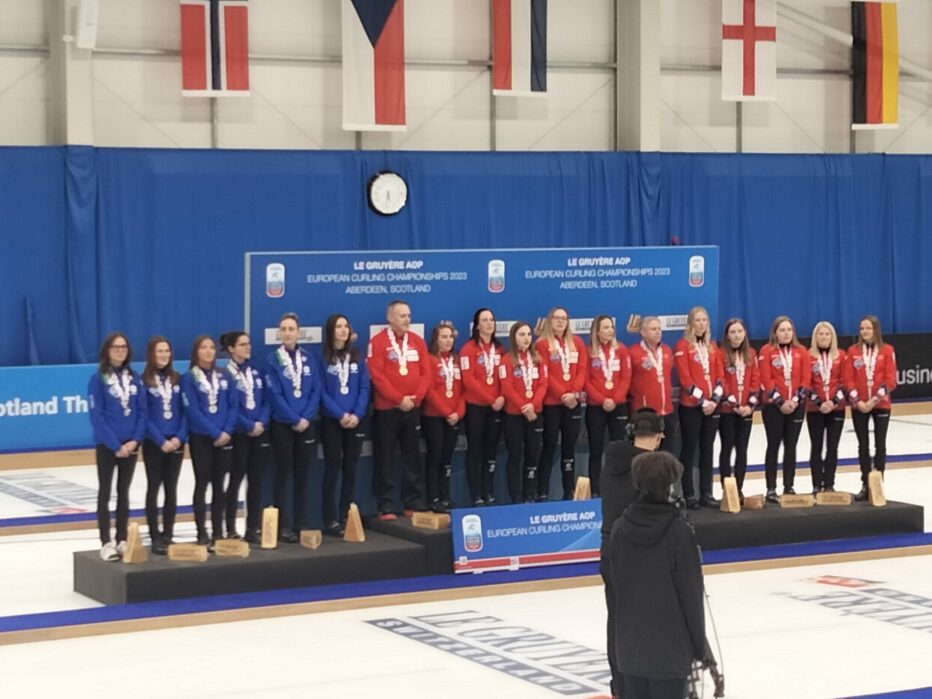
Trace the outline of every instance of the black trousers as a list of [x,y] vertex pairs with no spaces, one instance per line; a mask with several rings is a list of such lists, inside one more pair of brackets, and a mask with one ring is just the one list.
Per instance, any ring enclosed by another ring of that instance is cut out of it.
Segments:
[[[743,417],[733,413],[721,413],[719,432],[721,443],[721,449],[719,462],[720,478],[730,477],[734,473],[738,490],[742,492],[748,464],[748,447],[753,421],[753,414]],[[731,458],[732,451],[736,452],[735,457],[734,471],[732,471]]]
[[625,679],[623,673],[619,670],[615,656],[615,622],[614,603],[615,599],[614,590],[611,579],[611,565],[608,555],[610,549],[609,544],[609,539],[603,535],[599,571],[603,580],[607,611],[607,656],[611,674],[610,688],[612,697],[620,697],[624,696]]
[[712,477],[714,446],[715,437],[718,430],[721,416],[717,409],[712,415],[705,415],[699,406],[690,407],[679,405],[679,414],[682,446],[681,444],[680,460],[684,467],[683,475],[681,481],[684,498],[696,497],[693,479],[693,467],[697,445],[699,450],[699,496],[704,497],[712,497]]
[[625,688],[624,695],[625,699],[683,699],[686,695],[686,678],[678,679],[659,679],[629,675],[625,675]]
[[307,510],[309,470],[311,466],[315,441],[313,424],[303,432],[294,431],[291,425],[273,420],[270,427],[270,437],[276,463],[275,480],[275,505],[279,511],[279,531],[299,530],[309,528],[309,516]]
[[227,529],[229,533],[235,532],[239,487],[245,475],[247,482],[246,509],[246,529],[256,531],[260,528],[263,503],[262,483],[264,470],[270,448],[270,439],[268,431],[264,431],[259,437],[253,437],[243,433],[233,434],[233,454],[232,467],[225,495],[226,503]]
[[[355,499],[355,484],[357,467],[365,434],[361,423],[351,429],[346,429],[341,426],[339,420],[331,418],[321,418],[321,438],[325,463],[323,486],[323,516],[325,524],[336,521],[346,521],[349,506]],[[337,480],[342,476],[339,497],[337,493]]]
[[589,452],[588,473],[593,496],[600,495],[600,478],[605,442],[605,434],[607,429],[610,441],[615,441],[623,439],[628,419],[628,404],[619,404],[612,412],[607,412],[599,405],[587,405],[585,418],[589,445]]
[[506,466],[509,493],[512,503],[518,503],[528,500],[533,500],[540,492],[537,481],[537,471],[541,453],[543,432],[543,417],[539,416],[533,421],[529,421],[522,415],[505,414],[503,423],[508,456]]
[[207,537],[206,522],[206,495],[207,485],[211,486],[211,521],[213,538],[218,539],[224,537],[225,503],[224,484],[226,476],[232,466],[233,452],[232,440],[222,447],[215,447],[212,438],[205,435],[191,434],[189,441],[195,477],[195,485],[193,503],[198,538]]
[[852,412],[852,419],[858,443],[858,454],[862,483],[866,486],[868,479],[868,475],[872,469],[869,439],[869,422],[873,419],[874,439],[874,449],[873,468],[882,473],[885,471],[886,455],[886,437],[890,419],[890,409],[876,408],[869,413],[862,413],[855,408]]
[[558,441],[561,448],[561,468],[563,499],[572,499],[575,488],[575,449],[582,423],[582,408],[580,404],[571,410],[563,405],[550,406],[543,406],[543,437],[538,472],[538,493],[542,496],[549,496],[551,471]]
[[776,489],[777,464],[780,446],[783,445],[783,488],[793,487],[795,479],[796,464],[797,460],[796,453],[797,442],[802,428],[805,408],[803,404],[799,405],[795,411],[786,416],[776,405],[768,404],[763,407],[762,411],[767,443],[765,459],[765,467],[766,489],[771,490]]
[[387,410],[375,410],[373,414],[373,439],[374,459],[373,490],[381,513],[395,512],[396,506],[395,501],[398,485],[393,457],[396,443],[400,446],[402,461],[402,473],[401,494],[404,510],[426,510],[424,475],[420,457],[419,433],[421,429],[421,416],[419,407],[406,412],[396,408]]
[[660,447],[660,451],[665,451],[679,458],[679,454],[676,448],[676,440],[679,421],[677,417],[677,413],[675,410],[669,414],[662,416],[664,423],[664,429],[663,433],[664,437]]
[[459,423],[455,426],[450,426],[444,417],[428,416],[422,416],[422,432],[425,440],[426,452],[426,477],[428,502],[449,500],[449,487],[452,469],[452,459],[459,430]]
[[485,499],[494,495],[494,480],[496,468],[498,444],[501,434],[504,410],[494,411],[490,405],[466,404],[465,425],[467,441],[466,470],[470,494],[472,500]]
[[[153,541],[159,538],[171,539],[177,512],[177,486],[184,455],[184,446],[170,453],[164,453],[160,447],[147,438],[142,447],[147,483],[145,506],[146,516],[150,536]],[[158,497],[160,488],[164,488],[164,501],[162,513],[162,528],[159,527]]]
[[98,480],[97,517],[101,545],[111,542],[110,529],[110,516],[109,505],[114,471],[117,471],[116,538],[118,542],[127,540],[129,505],[129,490],[132,480],[138,455],[138,451],[126,457],[118,458],[115,452],[103,445],[96,445],[96,457]]
[[[846,415],[843,409],[826,414],[816,411],[807,412],[806,417],[808,431],[811,443],[810,458],[810,466],[813,490],[834,486],[836,470],[838,461],[838,449]],[[825,455],[823,459],[823,441],[826,445]]]

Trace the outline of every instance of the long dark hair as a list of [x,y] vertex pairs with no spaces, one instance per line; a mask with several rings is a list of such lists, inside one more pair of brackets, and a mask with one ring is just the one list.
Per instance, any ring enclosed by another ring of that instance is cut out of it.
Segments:
[[[517,321],[511,325],[509,333],[509,352],[514,363],[517,364],[519,360],[519,350],[517,349],[515,339],[518,331],[525,326],[531,329],[531,325],[526,321]],[[532,339],[527,351],[528,352],[533,364],[540,364],[540,356],[536,349],[532,333]]]
[[429,345],[429,353],[435,357],[439,357],[440,353],[438,345],[440,332],[444,329],[450,329],[453,335],[454,341],[454,348],[451,348],[451,354],[455,357],[455,343],[457,332],[452,323],[448,321],[442,321],[433,327],[431,339]]
[[862,317],[859,323],[859,327],[857,335],[857,344],[861,343],[860,332],[860,324],[866,321],[870,322],[873,328],[873,342],[877,349],[878,350],[882,349],[884,343],[883,343],[880,320],[876,315],[869,314]]
[[[347,316],[340,314],[332,314],[326,320],[322,345],[322,356],[326,364],[329,365],[334,363],[343,356],[348,354],[351,362],[356,362],[359,358],[359,350],[352,343],[355,334]],[[349,329],[349,334],[346,342],[343,348],[338,350],[334,345],[334,337],[336,325],[340,319],[346,320],[347,325]]]
[[[202,343],[207,340],[214,341],[211,335],[207,334],[203,334],[196,337],[193,343],[190,360],[189,369],[192,369],[199,366],[198,361],[198,350]],[[215,368],[216,357],[210,368],[211,370]]]
[[101,374],[107,374],[112,365],[109,356],[109,352],[111,347],[117,339],[121,339],[127,344],[127,356],[122,366],[113,368],[125,368],[129,370],[131,374],[135,374],[131,366],[132,356],[132,349],[127,337],[123,332],[115,331],[106,336],[100,348],[98,369]]
[[[492,315],[493,325],[495,322],[495,315],[491,308],[481,307],[474,312],[472,323],[472,330],[471,339],[480,345],[481,341],[481,337],[479,329],[479,318],[482,313],[487,311]],[[501,348],[501,343],[497,337],[496,329],[494,327],[490,342],[497,348]]]
[[753,349],[750,345],[747,330],[747,326],[742,318],[732,317],[726,321],[723,332],[722,342],[721,346],[724,354],[724,362],[726,367],[730,367],[734,366],[734,357],[735,349],[728,338],[728,335],[731,327],[736,324],[740,324],[745,330],[745,337],[742,343],[736,350],[742,355],[745,364],[753,364],[756,355]]
[[180,376],[173,366],[174,352],[171,343],[166,337],[157,335],[150,338],[147,344],[146,351],[146,364],[142,376],[142,380],[145,385],[152,386],[157,386],[157,381],[156,376],[160,371],[156,365],[155,352],[158,344],[163,343],[167,344],[171,353],[171,356],[168,363],[164,369],[172,384],[177,385],[180,380]]

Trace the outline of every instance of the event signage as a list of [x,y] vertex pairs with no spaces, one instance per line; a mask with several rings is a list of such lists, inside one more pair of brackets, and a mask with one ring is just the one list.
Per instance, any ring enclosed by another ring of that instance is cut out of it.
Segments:
[[600,499],[475,508],[454,509],[451,516],[455,572],[480,572],[490,570],[514,570],[524,567],[599,560],[602,515]]

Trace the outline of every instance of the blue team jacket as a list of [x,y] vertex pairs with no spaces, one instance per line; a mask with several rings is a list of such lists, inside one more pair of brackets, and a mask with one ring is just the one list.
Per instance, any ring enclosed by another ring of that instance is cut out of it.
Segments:
[[[160,448],[169,438],[177,437],[182,444],[186,443],[188,435],[188,419],[183,409],[180,383],[172,384],[172,396],[170,404],[171,417],[166,419],[163,402],[158,388],[154,386],[143,386],[147,399],[147,414],[146,437]],[[159,377],[164,379],[164,374]]]
[[352,414],[361,419],[366,415],[371,390],[371,386],[365,360],[361,357],[359,361],[351,362],[348,383],[349,392],[345,395],[340,393],[340,387],[336,364],[325,365],[322,356],[320,362],[320,374],[322,378],[321,405],[321,414],[325,417],[339,419],[346,413]]
[[[210,414],[208,394],[195,377],[192,369],[183,375],[181,383],[182,395],[189,426],[189,433],[208,436],[215,440],[223,432],[233,436],[238,413],[237,396],[228,373],[216,367],[213,372],[219,375],[219,389],[217,399],[217,412]],[[210,372],[204,372],[208,381],[213,381]]]
[[90,379],[88,387],[89,413],[93,431],[94,445],[103,445],[115,452],[119,450],[125,442],[132,441],[141,442],[145,433],[146,421],[146,402],[143,398],[142,386],[138,376],[131,371],[130,397],[128,407],[130,414],[126,416],[115,387],[109,385],[110,374],[103,375],[99,372],[95,372]]
[[243,381],[230,371],[230,366],[235,363],[231,359],[226,368],[234,385],[238,404],[238,412],[236,432],[246,434],[252,431],[257,421],[268,427],[271,413],[271,406],[266,396],[264,379],[261,373],[250,364],[248,360],[242,365],[237,365],[240,373],[249,372],[253,378],[253,394],[256,405],[251,409],[247,408],[246,401],[246,389]]
[[317,415],[320,399],[321,386],[319,361],[299,346],[296,351],[302,354],[303,366],[300,385],[301,397],[295,397],[292,381],[285,373],[285,366],[279,362],[276,352],[270,353],[266,367],[266,386],[271,406],[272,418],[277,421],[291,425],[295,425],[303,418],[311,420]]

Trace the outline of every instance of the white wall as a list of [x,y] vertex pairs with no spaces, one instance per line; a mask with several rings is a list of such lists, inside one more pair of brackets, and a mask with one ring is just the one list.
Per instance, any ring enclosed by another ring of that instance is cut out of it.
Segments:
[[[361,147],[374,149],[489,150],[611,150],[615,144],[614,0],[550,0],[548,94],[545,98],[494,99],[490,93],[489,0],[406,0],[407,88],[408,130],[400,133],[363,133]],[[353,149],[357,135],[341,129],[340,0],[255,0],[250,3],[251,95],[244,98],[218,99],[216,139],[220,148]],[[178,0],[99,0],[99,29],[92,64],[92,131],[95,144],[105,146],[210,147],[213,133],[210,100],[180,96]],[[818,32],[781,18],[778,23],[778,101],[742,105],[741,141],[745,152],[848,152],[850,145],[849,49]],[[721,19],[720,0],[656,0],[661,6],[660,128],[663,151],[732,152],[737,146],[737,106],[720,100]],[[0,0],[0,144],[50,144],[52,83],[48,55],[48,16],[62,0]],[[901,77],[899,130],[857,134],[858,151],[932,152],[932,82]],[[900,54],[932,71],[932,1],[899,0]],[[785,0],[791,6],[843,32],[851,31],[848,0]],[[828,70],[838,74],[801,73]]]

